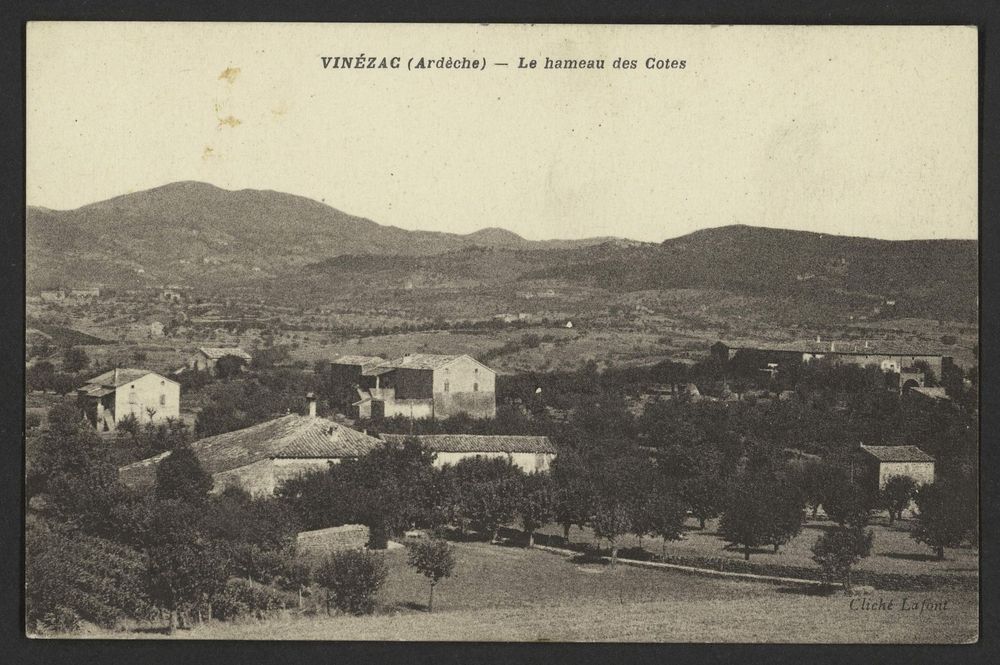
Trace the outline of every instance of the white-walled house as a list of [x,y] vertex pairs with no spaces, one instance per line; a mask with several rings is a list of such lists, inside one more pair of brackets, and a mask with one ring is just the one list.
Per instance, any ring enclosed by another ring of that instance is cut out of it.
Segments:
[[558,451],[554,444],[545,436],[444,434],[430,435],[381,434],[380,438],[385,441],[400,444],[409,438],[416,439],[424,449],[435,453],[435,466],[453,465],[466,458],[476,457],[489,458],[506,458],[527,473],[548,470]]
[[99,431],[109,432],[114,431],[121,420],[132,414],[141,423],[162,422],[169,418],[179,418],[180,396],[180,386],[177,382],[149,370],[125,368],[117,368],[91,379],[83,386],[77,389],[77,402],[85,418]]

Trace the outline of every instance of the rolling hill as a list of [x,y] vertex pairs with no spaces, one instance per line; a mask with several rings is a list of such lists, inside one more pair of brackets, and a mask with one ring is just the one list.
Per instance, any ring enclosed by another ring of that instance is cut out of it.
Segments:
[[514,247],[530,250],[582,246],[607,240],[530,241],[503,229],[489,228],[467,235],[405,230],[344,213],[325,204],[303,197],[273,191],[251,190],[229,191],[201,182],[180,182],[129,194],[66,211],[29,207],[26,221],[27,279],[29,291],[61,284],[96,283],[119,286],[172,283],[223,283],[283,274],[287,270],[334,256],[353,254],[417,256],[476,246]]
[[856,309],[894,308],[894,315],[973,321],[978,307],[978,242],[970,240],[891,241],[738,225],[703,230],[658,244],[608,238],[568,241],[530,241],[502,228],[487,228],[465,235],[405,230],[353,216],[307,198],[270,191],[249,190],[229,191],[198,182],[180,182],[66,211],[30,208],[27,220],[28,292],[57,284],[102,284],[113,286],[188,284],[212,289],[250,287],[280,299],[305,290],[312,294],[401,288],[404,284],[424,288],[508,288],[519,282],[543,281],[623,292],[662,289],[705,289]]

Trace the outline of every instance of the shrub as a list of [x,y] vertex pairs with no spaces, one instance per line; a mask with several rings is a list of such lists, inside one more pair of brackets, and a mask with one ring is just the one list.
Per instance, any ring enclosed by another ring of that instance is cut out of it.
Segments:
[[223,589],[212,597],[212,612],[215,617],[224,620],[230,620],[243,616],[253,616],[257,618],[264,618],[269,614],[284,608],[284,598],[281,593],[267,586],[243,578],[234,578],[227,581]]
[[332,555],[323,561],[315,575],[316,582],[327,590],[327,612],[331,602],[340,611],[358,615],[372,613],[375,608],[377,594],[386,581],[387,571],[383,557],[378,554],[361,550],[346,550]]
[[55,607],[50,610],[40,619],[38,627],[46,632],[63,633],[74,632],[80,628],[81,620],[77,612],[70,608],[61,605]]
[[857,527],[840,527],[825,531],[812,547],[813,559],[820,566],[822,579],[827,583],[840,582],[848,592],[851,588],[851,568],[862,558],[869,556],[873,542],[873,533]]

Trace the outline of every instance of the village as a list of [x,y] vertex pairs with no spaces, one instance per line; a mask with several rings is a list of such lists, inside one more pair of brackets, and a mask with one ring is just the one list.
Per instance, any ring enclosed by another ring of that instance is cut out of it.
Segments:
[[[28,430],[29,520],[44,543],[62,544],[66,566],[90,547],[118,547],[105,581],[129,590],[116,600],[100,585],[74,592],[100,596],[100,611],[82,608],[62,590],[40,590],[29,613],[41,630],[142,630],[162,625],[197,635],[252,618],[268,625],[338,614],[376,614],[376,635],[403,637],[389,618],[399,612],[453,615],[453,622],[508,606],[474,601],[470,593],[490,595],[472,569],[500,576],[508,565],[533,567],[517,593],[543,601],[537,575],[574,578],[555,597],[560,605],[633,589],[631,601],[650,611],[672,595],[659,587],[679,575],[692,599],[737,591],[762,600],[776,588],[800,589],[810,607],[837,598],[905,591],[953,601],[949,620],[966,621],[978,579],[976,478],[978,454],[977,372],[945,352],[903,343],[816,340],[763,344],[719,339],[696,352],[642,366],[601,368],[591,361],[573,370],[501,373],[489,365],[490,353],[435,353],[425,347],[395,356],[343,353],[294,364],[282,345],[242,347],[216,339],[146,367],[140,352],[107,369],[71,345],[60,360],[85,381],[50,398],[58,374],[29,373],[29,402],[52,404]],[[430,602],[417,603],[407,565],[430,580]],[[524,562],[497,560],[498,544],[526,548]],[[191,295],[166,287],[156,301],[175,304]],[[558,634],[579,637],[564,619],[549,626]],[[97,298],[59,291],[41,298]],[[522,325],[526,317],[511,316],[498,325]],[[572,319],[563,316],[554,327],[573,330]],[[71,497],[60,494],[72,487],[88,488]],[[65,528],[88,534],[82,542]],[[897,623],[882,629],[911,630]]]

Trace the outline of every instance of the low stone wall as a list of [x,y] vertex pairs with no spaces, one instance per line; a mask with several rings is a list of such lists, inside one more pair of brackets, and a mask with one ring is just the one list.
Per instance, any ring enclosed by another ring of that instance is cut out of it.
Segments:
[[369,538],[369,528],[364,525],[345,525],[312,531],[297,533],[297,549],[300,554],[306,556],[323,557],[337,551],[364,548]]

